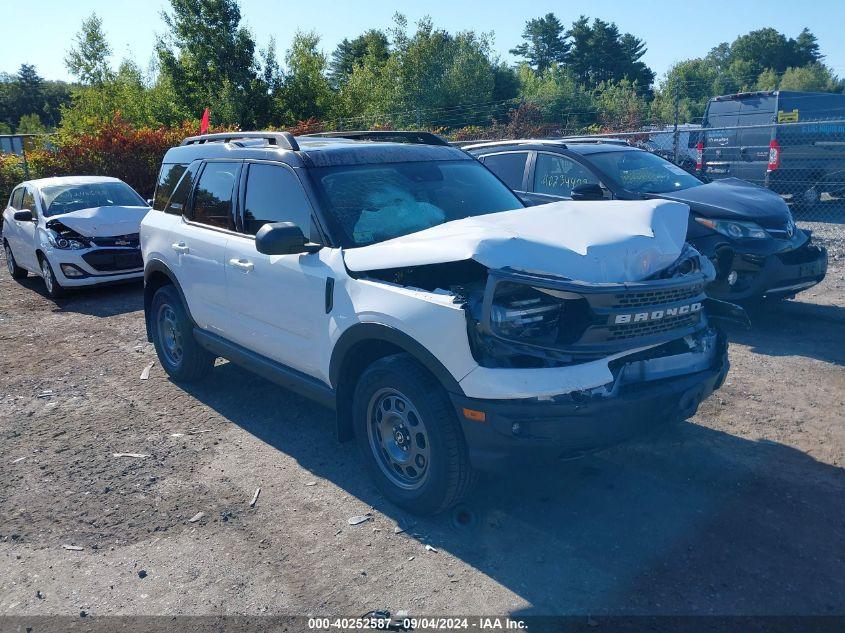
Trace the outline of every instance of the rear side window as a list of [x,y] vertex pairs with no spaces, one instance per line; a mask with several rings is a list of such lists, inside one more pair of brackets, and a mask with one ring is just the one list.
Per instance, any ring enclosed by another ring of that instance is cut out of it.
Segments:
[[163,207],[164,212],[166,213],[180,216],[186,214],[188,202],[195,183],[200,163],[196,162],[189,166],[177,184],[170,198]]
[[235,184],[239,173],[240,164],[225,162],[208,162],[201,173],[194,193],[192,211],[189,217],[195,222],[215,227],[227,229],[234,229],[233,213],[233,201]]
[[571,196],[572,189],[577,185],[592,183],[599,184],[597,180],[590,171],[575,161],[563,156],[539,153],[536,162],[534,182],[534,192],[539,193],[567,197]]
[[273,222],[294,222],[307,236],[311,225],[311,207],[295,174],[285,167],[273,165],[255,163],[250,165],[247,180],[244,211],[244,232],[253,236],[265,224]]
[[22,208],[21,204],[24,192],[24,188],[19,186],[12,194],[10,201],[10,206],[16,210],[21,210]]
[[180,179],[189,165],[174,163],[166,163],[162,165],[159,175],[154,196],[153,209],[162,211],[173,192]]
[[512,189],[517,190],[523,190],[523,177],[528,156],[528,152],[510,152],[508,153],[496,154],[483,157],[482,162],[506,184]]

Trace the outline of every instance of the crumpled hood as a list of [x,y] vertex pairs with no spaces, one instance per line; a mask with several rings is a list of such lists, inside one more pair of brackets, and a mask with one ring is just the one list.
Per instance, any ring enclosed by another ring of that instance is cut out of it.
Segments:
[[668,201],[649,200],[641,201],[574,202],[566,201],[456,220],[411,234],[372,245],[345,250],[346,267],[357,272],[458,261],[473,259],[492,270],[509,267],[520,271],[553,275],[588,282],[613,282],[638,281],[669,266],[677,260],[684,246],[689,212],[687,205]]
[[150,209],[149,207],[121,206],[109,206],[84,209],[50,217],[47,222],[48,226],[52,220],[57,220],[72,230],[86,237],[107,237],[139,233],[140,225],[142,219]]
[[662,194],[651,194],[656,198],[678,201],[688,204],[694,213],[707,217],[754,221],[766,226],[775,226],[779,228],[786,223],[790,216],[789,208],[780,196],[769,190],[736,178],[725,178],[703,185],[679,191]]

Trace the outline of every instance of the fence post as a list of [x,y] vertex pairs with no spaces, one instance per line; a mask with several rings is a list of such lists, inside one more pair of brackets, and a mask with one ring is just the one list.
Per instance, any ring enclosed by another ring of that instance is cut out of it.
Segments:
[[678,128],[679,122],[679,115],[680,93],[678,82],[676,82],[674,87],[673,126],[673,161],[677,164],[679,160],[679,132]]

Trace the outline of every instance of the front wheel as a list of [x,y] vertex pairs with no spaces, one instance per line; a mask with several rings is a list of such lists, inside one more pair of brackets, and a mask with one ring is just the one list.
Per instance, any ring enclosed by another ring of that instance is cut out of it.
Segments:
[[27,277],[27,270],[19,266],[18,266],[8,242],[4,243],[4,248],[7,268],[12,278],[18,280]]
[[177,291],[171,284],[158,289],[152,299],[150,311],[147,317],[150,321],[152,339],[161,365],[173,380],[179,382],[191,382],[203,378],[212,370],[215,358],[197,343],[193,335],[192,323]]
[[40,260],[41,275],[43,279],[48,296],[53,299],[58,299],[65,295],[65,289],[56,278],[52,268],[47,258],[42,256]]
[[415,514],[434,514],[455,505],[467,494],[474,480],[474,473],[470,465],[464,437],[452,406],[445,391],[436,379],[408,354],[398,354],[378,360],[363,373],[356,387],[353,402],[353,420],[357,443],[369,470],[383,494],[393,503]]

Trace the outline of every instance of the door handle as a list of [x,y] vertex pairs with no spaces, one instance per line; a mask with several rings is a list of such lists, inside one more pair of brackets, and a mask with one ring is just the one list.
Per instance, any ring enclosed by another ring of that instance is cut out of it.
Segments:
[[251,272],[254,268],[254,264],[248,260],[238,259],[229,259],[229,264],[241,270],[245,273]]
[[186,254],[190,252],[189,247],[183,242],[181,242],[172,244],[172,249],[176,252],[180,254]]

